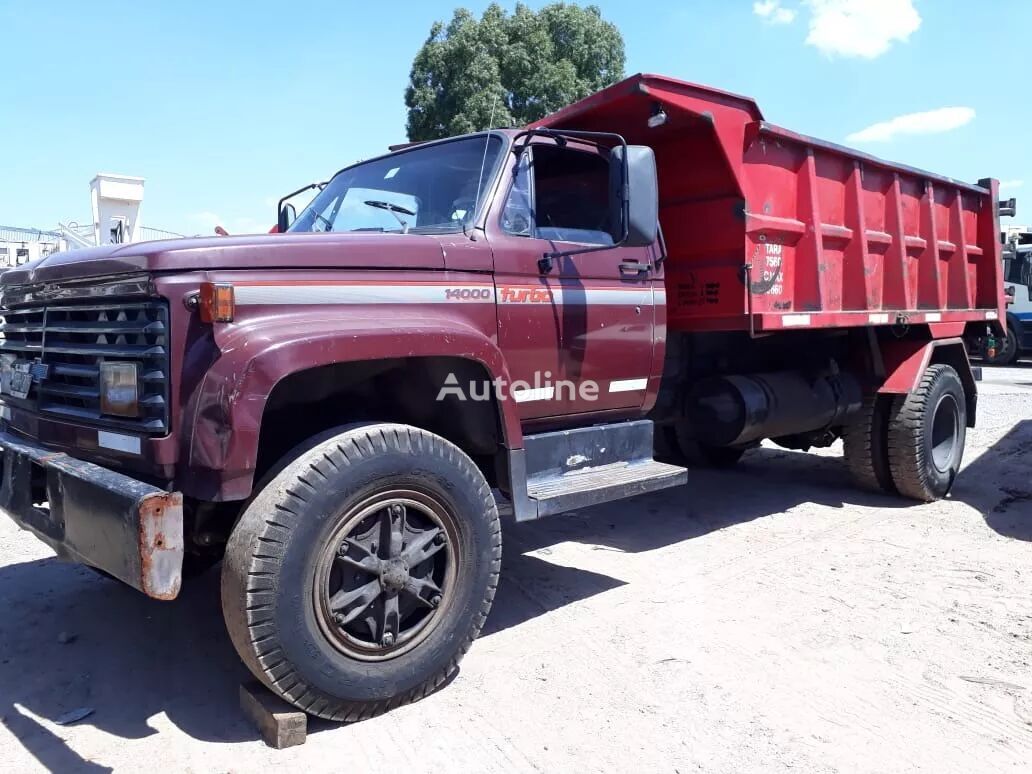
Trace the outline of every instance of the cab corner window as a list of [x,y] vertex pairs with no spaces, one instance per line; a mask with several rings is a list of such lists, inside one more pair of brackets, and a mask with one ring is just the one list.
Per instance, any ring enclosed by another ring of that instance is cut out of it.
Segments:
[[515,173],[512,186],[504,207],[501,220],[502,228],[508,233],[519,236],[533,236],[533,215],[531,201],[530,170],[530,155],[529,150],[521,153],[516,164]]

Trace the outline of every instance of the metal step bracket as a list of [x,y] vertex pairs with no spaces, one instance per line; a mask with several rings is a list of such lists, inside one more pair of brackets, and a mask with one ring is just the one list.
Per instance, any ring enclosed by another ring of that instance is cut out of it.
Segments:
[[655,461],[653,457],[653,423],[647,419],[529,435],[524,437],[524,449],[510,451],[510,475],[512,494],[512,511],[517,521],[529,520],[684,484],[688,473],[681,467]]

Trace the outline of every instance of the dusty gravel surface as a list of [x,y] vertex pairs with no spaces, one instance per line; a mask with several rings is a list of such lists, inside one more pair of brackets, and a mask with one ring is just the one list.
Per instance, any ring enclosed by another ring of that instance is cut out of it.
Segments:
[[[264,746],[238,712],[237,687],[244,675],[218,617],[217,573],[209,573],[173,603],[156,603],[77,567],[58,563],[35,539],[0,520],[0,770],[255,771],[291,766],[300,771],[780,771],[1028,771],[1032,740],[1032,367],[986,370],[979,427],[970,433],[965,470],[948,502],[918,506],[850,489],[838,447],[818,456],[765,448],[750,452],[735,471],[694,474],[688,487],[506,529],[503,581],[486,629],[452,683],[426,700],[347,728],[316,722],[306,745],[279,753]],[[90,716],[64,727],[55,720],[78,708],[92,708]]]

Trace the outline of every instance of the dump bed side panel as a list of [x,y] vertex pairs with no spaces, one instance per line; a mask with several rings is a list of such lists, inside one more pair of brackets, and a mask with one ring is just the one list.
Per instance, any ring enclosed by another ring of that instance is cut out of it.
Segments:
[[741,176],[746,203],[744,237],[752,291],[746,300],[757,328],[985,320],[999,317],[1002,302],[995,180],[976,186],[898,166],[759,122],[747,129]]

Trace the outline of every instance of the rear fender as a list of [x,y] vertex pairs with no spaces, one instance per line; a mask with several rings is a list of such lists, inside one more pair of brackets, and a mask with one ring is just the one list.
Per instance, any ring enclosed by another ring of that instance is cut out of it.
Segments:
[[[245,499],[251,492],[258,451],[261,423],[267,401],[277,383],[294,373],[328,365],[395,358],[432,357],[460,357],[481,364],[491,379],[510,379],[502,353],[488,334],[453,318],[398,313],[388,322],[381,316],[326,319],[324,315],[298,315],[269,317],[216,332],[216,342],[221,353],[190,400],[185,416],[183,455],[195,481],[184,481],[184,492],[216,501]],[[498,399],[504,443],[509,449],[522,447],[522,433],[514,401]],[[186,492],[195,485],[198,492]]]
[[977,403],[977,387],[963,340],[960,336],[929,341],[909,340],[881,341],[882,360],[885,370],[885,380],[877,391],[881,394],[907,394],[916,390],[926,369],[933,363],[943,363],[952,366],[958,373],[964,387],[967,412],[967,423],[970,428],[975,426]]

